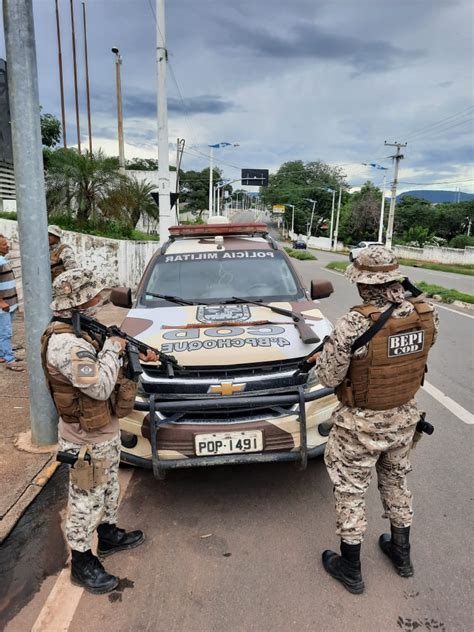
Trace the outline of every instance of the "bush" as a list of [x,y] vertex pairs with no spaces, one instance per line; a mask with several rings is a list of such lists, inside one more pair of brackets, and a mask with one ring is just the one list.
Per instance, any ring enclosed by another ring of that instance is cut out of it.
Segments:
[[454,248],[463,249],[467,246],[474,247],[474,237],[466,235],[461,234],[455,236],[449,243],[449,247]]
[[312,254],[306,250],[296,250],[289,247],[284,247],[284,249],[290,257],[300,260],[317,260],[317,257],[316,257]]

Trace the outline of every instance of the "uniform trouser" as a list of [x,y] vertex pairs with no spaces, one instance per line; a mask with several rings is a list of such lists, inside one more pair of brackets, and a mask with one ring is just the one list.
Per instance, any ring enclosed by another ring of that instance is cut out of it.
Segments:
[[[118,503],[120,490],[118,476],[121,443],[119,435],[112,439],[92,446],[89,450],[93,458],[108,459],[110,464],[106,471],[106,483],[96,485],[89,490],[85,490],[78,487],[70,481],[67,517],[65,529],[67,542],[72,549],[83,552],[91,549],[94,531],[100,523],[117,524]],[[82,446],[77,444],[59,438],[59,450],[78,453]]]
[[384,508],[383,517],[388,517],[394,526],[403,527],[411,525],[413,513],[412,508],[412,495],[407,486],[406,476],[411,470],[409,455],[415,429],[415,424],[395,432],[371,434],[361,433],[334,425],[330,433],[325,453],[325,461],[329,475],[333,484],[337,527],[336,532],[347,544],[357,544],[362,542],[367,526],[365,494],[370,482],[373,468],[375,464],[378,480],[378,487]]

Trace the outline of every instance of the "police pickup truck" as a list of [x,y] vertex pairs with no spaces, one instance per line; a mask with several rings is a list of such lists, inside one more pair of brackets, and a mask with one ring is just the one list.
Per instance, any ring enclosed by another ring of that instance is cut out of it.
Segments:
[[327,439],[328,421],[336,403],[333,392],[319,384],[314,370],[301,370],[301,363],[331,331],[331,325],[320,310],[318,299],[328,296],[334,290],[328,281],[312,281],[310,293],[304,286],[287,254],[270,236],[265,224],[223,224],[178,226],[170,228],[170,238],[153,257],[146,268],[133,300],[129,288],[115,288],[110,298],[115,305],[131,308],[121,326],[127,333],[175,358],[178,365],[144,364],[134,413],[121,420],[122,460],[133,465],[152,468],[156,478],[163,478],[168,469],[218,464],[299,460],[305,468],[308,458],[322,454]]

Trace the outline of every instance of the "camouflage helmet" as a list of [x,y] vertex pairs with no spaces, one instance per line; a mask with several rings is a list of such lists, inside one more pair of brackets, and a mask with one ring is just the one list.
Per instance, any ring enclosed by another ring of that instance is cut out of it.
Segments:
[[383,246],[372,246],[363,249],[359,254],[352,264],[347,267],[345,274],[353,283],[359,283],[372,285],[379,284],[383,284],[403,279],[404,277],[399,267],[398,261],[393,251]]
[[80,268],[73,268],[62,273],[53,281],[53,300],[50,306],[53,311],[58,311],[69,310],[79,306],[87,302],[96,296],[104,289],[105,285],[94,275],[92,271]]
[[61,228],[59,226],[53,225],[49,225],[48,228],[48,233],[57,237],[60,238],[63,236],[63,232]]

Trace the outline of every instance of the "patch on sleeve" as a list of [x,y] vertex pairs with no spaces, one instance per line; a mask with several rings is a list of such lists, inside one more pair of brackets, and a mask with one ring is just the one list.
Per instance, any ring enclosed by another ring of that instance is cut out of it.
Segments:
[[88,386],[97,383],[99,378],[97,359],[92,352],[77,347],[72,350],[71,355],[73,383],[78,386]]

